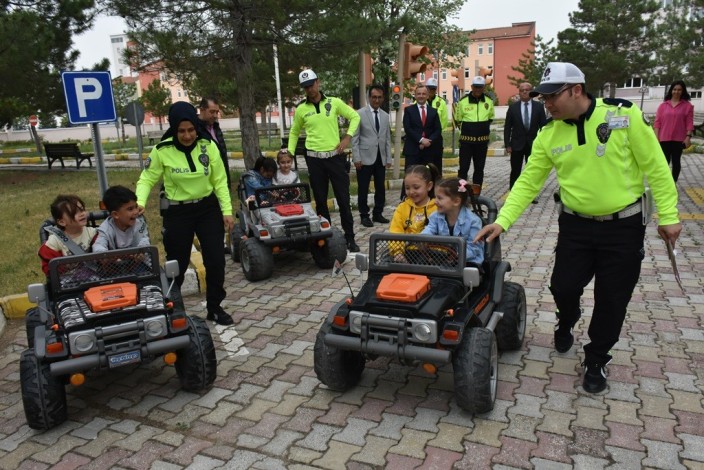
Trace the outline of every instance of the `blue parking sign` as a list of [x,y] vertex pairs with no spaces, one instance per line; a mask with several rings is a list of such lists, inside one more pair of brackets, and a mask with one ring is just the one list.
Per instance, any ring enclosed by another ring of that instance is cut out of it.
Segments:
[[69,123],[74,124],[84,124],[115,121],[117,117],[114,102],[111,77],[110,72],[94,71],[86,72],[61,72],[68,113]]

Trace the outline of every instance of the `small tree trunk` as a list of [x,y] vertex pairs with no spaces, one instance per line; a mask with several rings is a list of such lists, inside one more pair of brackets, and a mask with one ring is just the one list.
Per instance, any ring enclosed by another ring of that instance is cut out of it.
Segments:
[[242,145],[245,165],[247,169],[253,168],[255,160],[261,155],[256,120],[256,107],[254,99],[256,81],[253,75],[252,62],[252,48],[250,35],[244,27],[234,32],[241,49],[234,59],[234,74],[238,86],[237,90],[240,107],[240,126],[242,138]]

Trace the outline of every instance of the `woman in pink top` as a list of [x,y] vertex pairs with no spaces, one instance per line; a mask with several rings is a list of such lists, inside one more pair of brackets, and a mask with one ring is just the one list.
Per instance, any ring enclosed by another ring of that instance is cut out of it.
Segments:
[[687,91],[685,83],[680,79],[672,83],[665,97],[664,102],[660,104],[657,110],[655,122],[653,126],[668,164],[672,161],[672,172],[674,181],[677,181],[681,168],[681,157],[683,150],[691,145],[691,138],[694,129],[693,118],[693,106],[690,102],[690,96]]

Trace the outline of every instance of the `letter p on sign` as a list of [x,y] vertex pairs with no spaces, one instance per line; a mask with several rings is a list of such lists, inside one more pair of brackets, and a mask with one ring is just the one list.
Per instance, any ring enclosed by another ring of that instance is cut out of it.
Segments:
[[102,95],[102,86],[96,78],[88,77],[82,77],[74,79],[75,92],[77,100],[79,116],[83,118],[87,117],[86,104],[86,100],[98,100]]

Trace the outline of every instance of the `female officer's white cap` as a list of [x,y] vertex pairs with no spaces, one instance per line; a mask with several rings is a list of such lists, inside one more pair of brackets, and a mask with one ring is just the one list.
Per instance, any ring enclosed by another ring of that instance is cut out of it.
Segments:
[[426,82],[425,84],[427,88],[438,88],[438,84],[437,79],[433,78],[429,78]]
[[307,69],[302,71],[299,75],[299,82],[301,87],[307,87],[313,84],[318,78],[314,71],[311,69]]
[[549,62],[542,76],[541,83],[529,93],[532,98],[539,95],[549,95],[558,91],[566,84],[581,84],[585,83],[585,77],[581,70],[572,63],[562,62]]

